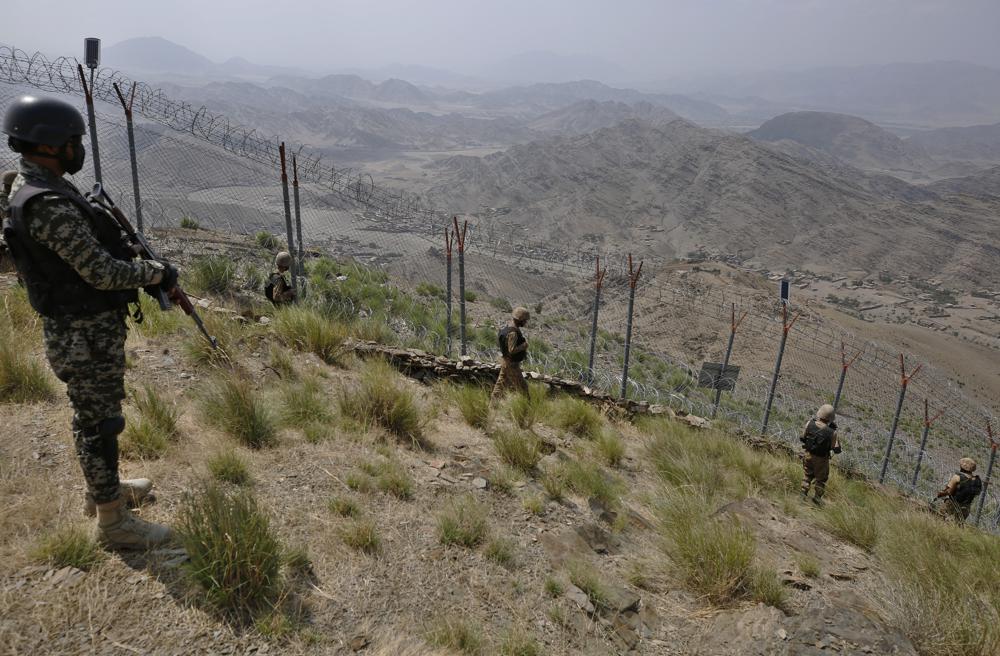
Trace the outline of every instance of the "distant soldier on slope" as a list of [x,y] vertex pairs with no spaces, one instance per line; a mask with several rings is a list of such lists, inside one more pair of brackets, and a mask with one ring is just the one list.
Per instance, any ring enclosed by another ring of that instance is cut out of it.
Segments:
[[274,261],[274,265],[277,270],[271,274],[265,288],[265,295],[275,306],[286,305],[294,302],[296,297],[295,293],[291,288],[284,275],[290,268],[292,261],[290,253],[283,251],[277,254]]
[[526,326],[530,318],[530,312],[525,307],[517,307],[512,311],[511,320],[498,334],[498,342],[501,353],[501,366],[498,378],[492,393],[491,402],[499,401],[509,391],[513,390],[522,393],[527,393],[527,385],[524,379],[520,364],[527,356],[528,343],[521,330]]
[[806,501],[811,485],[815,483],[813,502],[817,505],[821,505],[829,475],[831,453],[840,454],[841,448],[836,433],[836,426],[833,406],[825,403],[818,410],[815,416],[808,422],[800,439],[804,449],[803,460],[804,475],[801,487],[801,498]]
[[978,475],[974,475],[977,465],[973,459],[966,457],[959,460],[960,469],[949,480],[944,489],[937,493],[937,498],[944,498],[946,502],[942,504],[941,511],[944,516],[952,518],[963,523],[969,516],[974,499],[982,492],[982,482]]
[[118,437],[126,425],[120,409],[124,398],[125,346],[128,304],[138,301],[137,289],[170,291],[176,286],[177,270],[166,262],[136,260],[115,219],[86,200],[64,175],[81,171],[86,154],[81,140],[86,130],[82,116],[72,105],[60,100],[27,96],[15,100],[7,109],[2,128],[11,149],[20,154],[18,174],[12,183],[8,201],[9,216],[3,221],[3,233],[33,308],[42,316],[44,343],[48,360],[57,377],[65,383],[74,414],[72,424],[76,453],[87,485],[86,514],[96,514],[101,543],[114,548],[147,548],[166,542],[172,534],[167,526],[144,521],[132,515],[125,504],[134,505],[148,494],[153,484],[147,479],[119,480]]

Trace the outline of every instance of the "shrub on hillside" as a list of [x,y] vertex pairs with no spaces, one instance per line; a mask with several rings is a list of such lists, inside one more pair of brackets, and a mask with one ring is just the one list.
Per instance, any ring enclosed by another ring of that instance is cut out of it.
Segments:
[[351,334],[348,327],[344,324],[329,318],[312,308],[302,305],[282,307],[276,311],[274,318],[274,331],[287,344],[302,352],[312,352],[327,364],[341,365],[349,350],[345,343]]
[[450,395],[457,406],[464,420],[471,426],[484,430],[488,427],[490,416],[490,394],[486,389],[475,385],[458,385],[450,389]]
[[277,236],[267,231],[258,231],[255,236],[255,240],[258,246],[264,249],[274,251],[284,249],[284,242]]
[[445,545],[457,545],[470,548],[478,545],[485,539],[488,527],[487,522],[487,508],[469,495],[452,498],[438,515],[437,522],[437,529],[440,542]]
[[418,407],[412,393],[399,384],[396,372],[383,360],[369,360],[362,370],[360,383],[354,387],[341,390],[339,402],[342,413],[368,426],[378,425],[396,436],[409,439],[416,443],[422,443],[424,438],[422,421]]
[[232,374],[224,374],[216,377],[201,390],[200,395],[202,414],[208,422],[239,440],[243,444],[252,448],[260,448],[273,445],[277,439],[277,432],[274,419],[263,399],[247,380]]
[[196,258],[188,270],[183,273],[183,284],[195,293],[205,294],[209,293],[216,294],[223,294],[231,288],[236,278],[236,266],[233,260],[227,257],[215,255]]
[[599,434],[603,425],[603,416],[590,404],[585,401],[568,397],[563,397],[551,404],[552,417],[555,425],[579,437],[590,439],[596,438]]
[[509,403],[510,413],[518,427],[525,430],[531,428],[544,411],[546,404],[546,389],[543,385],[529,384],[527,394],[513,394]]
[[183,216],[180,221],[180,227],[184,229],[197,230],[201,228],[200,224],[195,218],[188,216]]
[[502,460],[512,467],[523,472],[528,472],[536,466],[541,457],[541,446],[540,439],[532,433],[526,431],[499,429],[491,435],[495,447]]

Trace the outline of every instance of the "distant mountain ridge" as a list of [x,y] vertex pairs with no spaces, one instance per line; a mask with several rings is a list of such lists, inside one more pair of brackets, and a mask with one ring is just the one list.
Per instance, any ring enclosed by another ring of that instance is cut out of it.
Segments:
[[935,129],[915,134],[908,138],[908,142],[920,147],[930,154],[944,158],[960,160],[975,160],[1000,163],[1000,122],[993,124]]

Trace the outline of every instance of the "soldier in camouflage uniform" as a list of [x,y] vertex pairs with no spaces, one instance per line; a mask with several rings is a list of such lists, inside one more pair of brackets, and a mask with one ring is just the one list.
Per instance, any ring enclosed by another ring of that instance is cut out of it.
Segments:
[[500,373],[491,395],[491,403],[499,402],[510,390],[523,394],[529,391],[521,369],[521,364],[527,356],[528,343],[521,330],[528,322],[530,318],[530,312],[525,307],[516,307],[512,312],[510,323],[498,332],[498,343],[501,352]]
[[134,261],[134,256],[113,218],[93,207],[63,175],[81,170],[85,155],[81,137],[86,131],[82,117],[73,106],[57,99],[25,97],[14,102],[5,113],[3,126],[10,148],[21,155],[18,174],[10,188],[8,214],[2,229],[32,307],[42,316],[46,355],[56,376],[67,385],[67,393],[74,411],[72,425],[76,452],[87,484],[87,513],[97,515],[100,541],[114,548],[149,548],[170,539],[169,527],[137,519],[128,509],[148,493],[152,485],[147,479],[120,481],[118,473],[118,436],[124,428],[121,406],[124,397],[125,344],[128,303],[138,300],[136,288],[171,290],[176,285],[177,271],[166,262]]

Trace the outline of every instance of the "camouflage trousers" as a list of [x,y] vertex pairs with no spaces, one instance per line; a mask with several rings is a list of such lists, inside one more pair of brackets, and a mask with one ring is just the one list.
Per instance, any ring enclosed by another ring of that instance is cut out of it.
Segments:
[[524,378],[519,364],[508,359],[502,357],[499,375],[491,396],[491,401],[496,401],[502,398],[510,391],[515,391],[521,393],[527,393],[527,384]]
[[116,310],[82,318],[44,319],[44,338],[47,358],[56,376],[67,385],[67,393],[74,411],[72,424],[76,451],[89,491],[98,504],[113,501],[119,493],[117,432],[100,429],[103,421],[110,420],[105,425],[113,424],[115,419],[121,416],[121,406],[125,396],[124,382],[126,325],[124,310]]
[[811,485],[815,482],[815,498],[819,499],[823,497],[829,476],[830,464],[830,458],[818,456],[805,452],[803,455],[803,463],[804,475],[801,487],[802,494],[808,494]]
[[949,497],[945,497],[939,507],[939,512],[945,519],[952,519],[959,523],[964,523],[967,519],[971,512],[971,503],[967,504],[960,504]]

